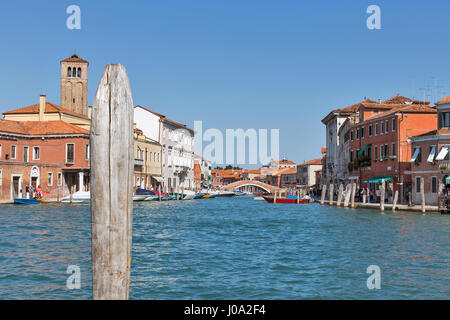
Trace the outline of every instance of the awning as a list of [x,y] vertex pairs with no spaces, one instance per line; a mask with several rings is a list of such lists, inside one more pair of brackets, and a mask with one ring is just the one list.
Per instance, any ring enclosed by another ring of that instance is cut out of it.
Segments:
[[445,179],[445,183],[446,185],[450,184],[450,176],[447,176]]
[[360,150],[357,154],[358,156],[362,155],[365,150],[370,146],[372,145],[370,144],[368,144]]
[[432,163],[434,160],[434,159],[436,152],[436,146],[432,146],[428,157],[427,162],[428,162]]
[[415,162],[420,152],[420,148],[418,147],[414,149],[414,153],[410,161],[411,162]]
[[355,180],[359,179],[359,176],[349,176],[348,179],[351,180]]
[[443,146],[441,150],[436,158],[436,160],[444,160],[447,155],[449,150],[448,151],[448,146]]
[[365,183],[382,183],[383,178],[385,180],[383,181],[388,181],[392,179],[393,179],[392,175],[391,177],[373,177],[367,180],[363,181]]
[[152,178],[159,182],[163,182],[165,180],[161,177],[157,176],[152,176]]

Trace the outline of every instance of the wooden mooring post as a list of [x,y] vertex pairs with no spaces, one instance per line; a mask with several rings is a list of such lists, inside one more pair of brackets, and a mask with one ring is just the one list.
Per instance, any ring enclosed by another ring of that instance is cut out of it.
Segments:
[[333,206],[334,194],[334,184],[331,183],[329,187],[329,205],[332,206]]
[[385,193],[385,182],[383,178],[380,187],[380,211],[383,212],[384,212]]
[[125,68],[121,65],[107,65],[100,81],[93,104],[91,129],[90,133],[91,157],[91,202],[92,224],[92,271],[93,299],[122,300],[129,298],[132,234],[133,192],[133,177],[134,173],[133,154],[133,104],[130,86]]
[[426,212],[425,203],[424,185],[424,178],[421,178],[420,180],[421,182],[420,187],[421,203],[421,209],[422,213],[424,213]]
[[350,182],[348,185],[347,183],[345,194],[344,203],[344,207],[348,207],[351,195],[351,192],[352,188]]
[[355,199],[356,187],[356,183],[354,182],[352,182],[351,193],[351,208],[354,208],[355,206]]
[[394,196],[392,208],[392,212],[393,211],[395,212],[397,204],[398,198],[398,190],[396,190]]
[[326,191],[327,188],[326,185],[322,185],[322,190],[320,204],[323,205],[325,201]]
[[339,187],[339,189],[337,201],[336,205],[339,206],[341,205],[341,199],[343,195],[343,184],[341,183]]

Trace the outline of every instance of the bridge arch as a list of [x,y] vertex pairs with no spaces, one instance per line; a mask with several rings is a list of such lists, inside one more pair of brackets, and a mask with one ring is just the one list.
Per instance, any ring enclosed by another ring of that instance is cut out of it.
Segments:
[[263,190],[266,192],[271,193],[274,191],[275,187],[258,181],[248,180],[244,180],[240,181],[234,182],[222,187],[222,189],[230,191],[239,189],[244,187],[249,186],[255,187]]

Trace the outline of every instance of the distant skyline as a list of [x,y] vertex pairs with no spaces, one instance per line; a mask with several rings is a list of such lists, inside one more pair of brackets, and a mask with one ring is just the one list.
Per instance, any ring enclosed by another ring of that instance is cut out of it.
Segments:
[[[99,80],[107,63],[121,63],[127,68],[135,105],[142,105],[193,128],[195,120],[203,120],[203,128],[232,129],[280,129],[280,155],[298,163],[321,157],[320,149],[325,146],[325,127],[320,121],[333,109],[342,108],[366,98],[386,100],[398,94],[413,98],[434,102],[450,94],[449,32],[450,1],[436,0],[431,3],[423,1],[319,1],[311,2],[289,1],[166,1],[18,1],[2,2],[0,6],[0,30],[2,42],[0,57],[1,112],[38,103],[40,93],[46,94],[49,101],[60,105],[60,61],[74,53],[89,61],[88,86],[88,106],[92,103]],[[366,26],[366,8],[373,3],[381,8],[381,30],[368,30]],[[81,30],[69,30],[66,26],[66,8],[73,3],[81,8]]]

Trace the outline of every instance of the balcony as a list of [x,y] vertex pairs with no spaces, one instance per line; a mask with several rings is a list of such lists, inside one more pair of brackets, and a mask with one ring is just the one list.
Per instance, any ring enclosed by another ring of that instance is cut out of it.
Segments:
[[134,159],[134,165],[137,166],[143,166],[144,164],[144,160],[142,159]]

